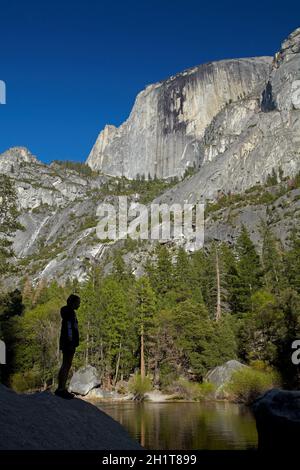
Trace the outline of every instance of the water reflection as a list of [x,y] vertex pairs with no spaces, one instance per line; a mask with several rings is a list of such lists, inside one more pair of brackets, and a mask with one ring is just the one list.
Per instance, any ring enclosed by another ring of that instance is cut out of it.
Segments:
[[225,449],[246,449],[255,448],[257,444],[257,437],[255,421],[249,409],[245,407],[233,404],[220,402],[216,403],[139,403],[127,402],[129,403],[103,403],[97,404],[101,409],[118,421],[127,429],[131,436],[140,442],[143,447],[150,449],[205,449],[210,450]]

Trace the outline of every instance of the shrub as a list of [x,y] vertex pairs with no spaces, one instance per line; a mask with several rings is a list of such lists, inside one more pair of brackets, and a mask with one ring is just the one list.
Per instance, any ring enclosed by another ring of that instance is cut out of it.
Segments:
[[274,168],[272,169],[272,174],[268,174],[266,181],[266,186],[273,186],[277,184],[278,183],[278,179],[277,174]]
[[128,382],[124,381],[125,380],[120,380],[120,381],[116,383],[115,387],[115,391],[120,394],[124,395],[128,393]]
[[269,367],[263,365],[262,361],[256,361],[252,363],[252,367],[241,368],[233,373],[231,380],[226,387],[226,392],[231,400],[248,404],[252,403],[260,395],[270,389],[278,386],[280,382],[278,373]]
[[175,394],[178,399],[199,401],[212,398],[214,390],[214,385],[211,383],[201,383],[191,382],[184,378],[180,378],[169,387],[168,386],[168,391]]
[[168,363],[163,363],[160,367],[160,381],[159,379],[160,385],[160,389],[168,392],[170,387],[178,380],[178,374],[176,370],[173,369],[175,368]]
[[145,378],[142,378],[140,374],[135,374],[129,381],[128,388],[130,392],[134,394],[134,399],[139,401],[143,401],[145,393],[146,393],[152,390],[152,383],[150,378],[146,376]]
[[183,177],[183,180],[189,177],[194,175],[197,171],[195,162],[193,166],[188,166],[185,170]]
[[38,388],[41,383],[41,379],[36,372],[33,371],[23,372],[18,372],[13,374],[10,379],[10,384],[11,388],[17,392],[24,392],[33,390],[37,388]]
[[202,400],[214,398],[213,397],[215,389],[215,388],[214,384],[208,382],[204,382],[196,385],[198,385],[198,388],[195,400]]

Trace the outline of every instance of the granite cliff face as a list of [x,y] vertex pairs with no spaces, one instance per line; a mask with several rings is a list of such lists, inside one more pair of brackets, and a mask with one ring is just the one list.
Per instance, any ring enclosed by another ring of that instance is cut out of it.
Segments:
[[[119,192],[119,179],[102,173],[135,175],[149,172],[162,176],[181,174],[186,165],[196,164],[195,174],[184,179],[156,198],[155,202],[180,203],[219,199],[221,194],[242,193],[258,183],[262,185],[273,170],[277,170],[278,184],[287,176],[292,177],[300,171],[300,27],[286,39],[271,63],[268,58],[225,61],[197,67],[148,88],[139,95],[129,119],[118,129],[111,126],[105,128],[89,158],[89,165],[103,170],[100,174],[74,171],[56,163],[45,165],[24,148],[12,148],[0,155],[0,173],[5,173],[15,181],[21,222],[26,230],[17,232],[14,239],[15,261],[20,268],[16,279],[11,282],[13,286],[21,276],[28,275],[36,282],[43,278],[64,281],[68,278],[84,279],[95,264],[102,264],[105,269],[110,269],[110,255],[120,242],[109,243],[96,237],[96,209],[100,202],[116,203]],[[205,225],[205,241],[216,240],[235,242],[242,224],[246,225],[252,239],[259,248],[261,243],[258,226],[263,218],[285,246],[290,229],[299,224],[300,208],[300,188],[287,186],[285,191],[282,187],[250,189],[243,201],[208,213]],[[126,252],[125,257],[138,276],[151,248],[150,242],[134,253]],[[125,193],[135,200],[139,199],[130,186],[130,180]],[[147,158],[139,151],[147,143]]]
[[105,177],[100,177],[96,179],[88,179],[73,171],[68,171],[56,164],[46,165],[33,156],[29,150],[23,147],[13,147],[0,155],[0,173],[4,173],[13,178],[15,182],[20,209],[28,209],[33,210],[38,208],[43,205],[55,207],[61,207],[74,200],[85,196],[88,189],[93,189],[99,187],[105,179]]
[[[138,95],[129,117],[119,128],[108,124],[101,132],[87,160],[87,164],[92,168],[114,176],[124,176],[134,179],[138,174],[153,177],[164,178],[183,175],[187,167],[200,167],[207,157],[202,143],[205,130],[219,112],[229,103],[249,98],[251,103],[241,111],[242,119],[247,119],[247,107],[253,105],[251,99],[259,97],[269,75],[272,59],[268,57],[228,60],[209,63],[189,69],[166,80],[149,86]],[[218,146],[223,149],[221,141]],[[213,151],[209,157],[215,156]]]
[[[76,278],[80,281],[84,281],[91,270],[97,265],[101,265],[105,272],[110,272],[112,265],[111,254],[122,247],[125,262],[131,264],[134,273],[138,276],[143,273],[143,265],[153,249],[153,242],[145,242],[139,247],[126,246],[123,241],[113,243],[96,237],[96,227],[97,223],[96,210],[99,203],[108,202],[117,205],[116,187],[118,183],[115,179],[97,175],[85,177],[74,171],[66,170],[55,164],[45,165],[40,162],[24,149],[11,149],[0,156],[0,171],[4,171],[14,180],[18,196],[18,204],[20,212],[20,221],[24,227],[24,231],[18,231],[14,238],[15,263],[19,266],[15,277],[9,277],[6,283],[9,288],[14,288],[26,275],[34,282],[55,279],[63,283],[69,278]],[[256,247],[261,248],[261,234],[259,228],[261,220],[265,221],[279,239],[286,245],[290,230],[299,223],[300,211],[300,188],[284,191],[276,185],[264,189],[260,187],[246,194],[242,201],[208,212],[205,223],[205,243],[216,240],[233,243],[239,235],[241,225],[245,224]],[[182,187],[181,183],[173,187],[175,194]],[[161,196],[161,199],[171,197],[169,192]],[[136,200],[138,194],[132,193],[131,199]],[[30,161],[23,160],[20,156],[25,155]],[[175,248],[176,243],[170,242],[169,246]],[[189,177],[186,183],[194,179]]]
[[4,173],[14,180],[20,214],[19,220],[25,229],[16,233],[14,240],[15,263],[20,263],[19,275],[23,276],[28,274],[35,280],[43,278],[49,279],[58,277],[62,280],[75,277],[81,280],[85,277],[87,271],[86,264],[101,254],[104,248],[101,242],[93,236],[96,224],[95,213],[98,201],[106,199],[100,191],[107,182],[107,177],[98,175],[86,176],[74,171],[66,169],[58,164],[45,165],[32,155],[28,149],[15,147],[8,150],[0,155],[0,173]]
[[280,50],[274,57],[270,74],[259,100],[245,98],[229,105],[222,109],[206,129],[202,142],[204,150],[204,161],[200,169],[194,176],[178,185],[162,198],[163,202],[184,200],[190,202],[208,199],[214,199],[219,193],[241,192],[258,183],[264,182],[273,169],[277,171],[281,168],[283,176],[287,175],[291,176],[300,170],[300,27],[284,41]]
[[[191,201],[214,198],[219,192],[242,191],[265,180],[272,170],[281,167],[284,175],[291,175],[299,170],[300,120],[300,27],[286,39],[273,59],[267,57],[222,61],[203,65],[186,71],[167,80],[148,87],[138,95],[132,111],[127,121],[118,128],[107,126],[100,134],[87,160],[88,165],[111,175],[124,175],[131,179],[140,174],[162,177],[182,176],[186,168],[191,166],[198,170],[194,177],[171,191],[173,199]],[[171,199],[167,194],[166,201]]]

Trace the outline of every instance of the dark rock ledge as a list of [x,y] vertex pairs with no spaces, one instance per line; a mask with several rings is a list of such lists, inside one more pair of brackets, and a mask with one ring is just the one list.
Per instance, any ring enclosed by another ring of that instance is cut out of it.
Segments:
[[18,394],[0,384],[0,450],[134,450],[143,449],[138,443],[131,439],[124,428],[110,417],[91,404],[79,399],[67,400],[57,397],[49,392],[35,393],[30,395]]
[[252,406],[255,417],[258,434],[258,449],[263,451],[282,452],[289,451],[294,452],[299,449],[300,427],[300,391],[288,391],[276,389],[272,389],[257,399]]

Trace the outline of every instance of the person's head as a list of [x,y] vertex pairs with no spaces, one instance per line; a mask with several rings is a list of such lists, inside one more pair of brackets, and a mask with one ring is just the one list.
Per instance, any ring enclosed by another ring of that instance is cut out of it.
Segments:
[[67,301],[67,305],[73,309],[75,310],[79,308],[80,304],[80,297],[78,295],[72,294],[68,297]]

